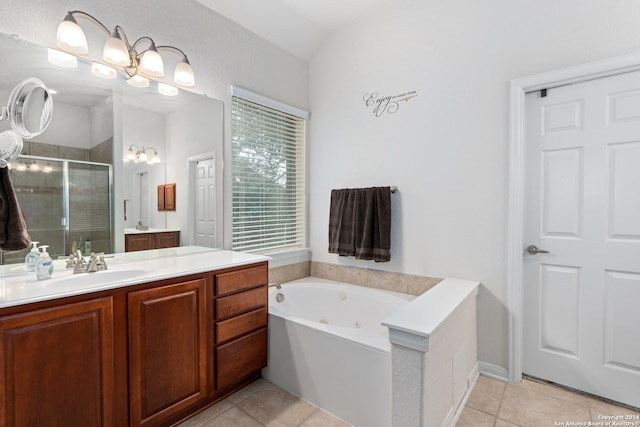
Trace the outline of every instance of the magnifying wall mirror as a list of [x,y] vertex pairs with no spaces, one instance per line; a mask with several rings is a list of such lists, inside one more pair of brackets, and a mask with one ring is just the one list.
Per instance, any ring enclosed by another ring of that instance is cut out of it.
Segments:
[[53,108],[53,101],[47,88],[41,80],[32,77],[24,80],[15,86],[9,97],[8,105],[1,110],[0,121],[9,119],[12,129],[0,133],[0,167],[6,167],[8,163],[14,161],[21,152],[23,145],[22,138],[29,139],[40,134],[45,131],[51,120]]

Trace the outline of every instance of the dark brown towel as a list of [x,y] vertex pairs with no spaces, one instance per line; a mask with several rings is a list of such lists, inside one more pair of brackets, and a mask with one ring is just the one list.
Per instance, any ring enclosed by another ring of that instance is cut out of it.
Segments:
[[353,256],[358,259],[386,262],[390,261],[391,229],[391,198],[390,187],[373,187],[369,188],[346,189],[332,190],[331,195],[329,226],[329,253],[334,253],[344,256]]
[[27,227],[14,190],[9,174],[8,167],[0,168],[0,249],[10,251],[15,251],[27,248],[31,245],[31,239],[27,232]]

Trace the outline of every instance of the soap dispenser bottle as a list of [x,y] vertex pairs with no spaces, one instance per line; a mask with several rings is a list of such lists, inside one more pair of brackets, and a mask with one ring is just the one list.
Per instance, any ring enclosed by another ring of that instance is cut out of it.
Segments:
[[36,272],[37,280],[43,280],[50,279],[53,271],[53,264],[51,258],[46,250],[48,246],[43,244],[40,248],[42,252],[41,252],[36,264]]
[[32,247],[25,257],[26,268],[28,272],[34,272],[36,267],[37,262],[39,257],[39,250],[37,246],[39,242],[35,241],[32,241]]

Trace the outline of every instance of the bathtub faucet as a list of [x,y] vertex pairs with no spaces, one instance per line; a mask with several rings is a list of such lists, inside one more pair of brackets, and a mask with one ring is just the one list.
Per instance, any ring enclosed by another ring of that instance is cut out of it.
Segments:
[[269,286],[267,287],[274,287],[278,290],[282,289],[281,288],[281,284],[275,283],[271,283],[267,285]]

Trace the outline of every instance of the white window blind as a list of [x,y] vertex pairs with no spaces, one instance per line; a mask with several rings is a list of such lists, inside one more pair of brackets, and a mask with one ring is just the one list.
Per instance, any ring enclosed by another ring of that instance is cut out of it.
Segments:
[[303,247],[305,240],[305,135],[306,119],[280,111],[238,97],[232,96],[232,138],[233,250],[266,253]]

